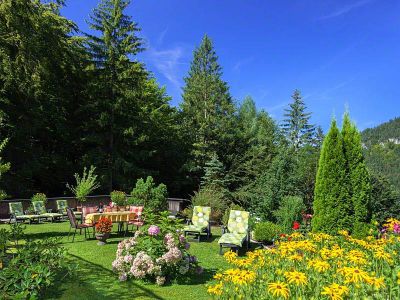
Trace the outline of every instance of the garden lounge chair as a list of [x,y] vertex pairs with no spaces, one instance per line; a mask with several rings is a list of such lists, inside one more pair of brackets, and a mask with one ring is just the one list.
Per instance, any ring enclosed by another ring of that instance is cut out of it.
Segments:
[[131,205],[129,209],[129,211],[134,213],[134,218],[129,220],[127,224],[127,226],[125,234],[128,232],[129,226],[130,225],[132,225],[132,229],[133,231],[133,227],[136,226],[136,230],[140,229],[138,228],[144,225],[144,222],[142,218],[143,211],[144,207],[142,206],[135,206]]
[[39,215],[39,219],[43,218],[50,219],[52,223],[55,219],[59,219],[58,220],[62,217],[62,214],[58,213],[52,213],[52,210],[50,209],[46,210],[46,209],[45,205],[43,201],[33,201],[32,204],[34,208],[36,214]]
[[62,214],[63,216],[67,216],[67,212],[68,204],[67,200],[56,200],[57,209],[58,213]]
[[93,238],[95,235],[95,231],[94,224],[85,224],[87,223],[80,224],[77,222],[76,217],[74,213],[71,208],[67,208],[67,213],[70,223],[70,227],[68,235],[68,239],[71,232],[72,227],[74,230],[72,242],[74,242],[75,234],[76,236],[76,231],[79,229],[81,233],[82,228],[83,230],[84,228],[85,236],[86,239],[87,235],[87,229],[89,228],[93,228]]
[[10,202],[9,204],[10,218],[10,224],[13,219],[16,221],[14,222],[16,222],[20,221],[25,222],[27,219],[31,224],[33,220],[39,220],[39,216],[38,215],[30,214],[24,214],[23,209],[22,203],[20,202]]
[[192,235],[196,235],[198,239],[198,242],[200,242],[200,238],[202,233],[206,233],[207,234],[207,238],[209,238],[211,234],[210,222],[209,221],[210,217],[211,209],[210,207],[196,206],[194,206],[193,211],[191,222],[192,224],[189,225],[184,228],[184,235],[186,236],[187,234]]
[[247,249],[249,245],[249,232],[248,227],[249,213],[245,211],[231,210],[227,227],[228,232],[224,232],[218,242],[220,246],[220,253],[222,256],[222,248],[224,247],[235,248],[237,252],[239,250],[237,249],[242,247],[245,241]]

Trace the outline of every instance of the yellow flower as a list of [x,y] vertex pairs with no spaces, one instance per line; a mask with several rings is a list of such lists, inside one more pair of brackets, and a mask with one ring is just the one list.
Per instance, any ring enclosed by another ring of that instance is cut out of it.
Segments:
[[223,284],[224,283],[220,282],[219,283],[213,286],[209,286],[207,290],[208,293],[216,295],[222,295],[222,290]]
[[346,230],[340,230],[339,229],[338,234],[344,236],[348,236],[349,234],[350,233]]
[[277,282],[269,283],[268,286],[268,292],[272,294],[273,296],[278,297],[282,297],[286,299],[288,298],[290,293],[286,283],[280,282],[279,281]]
[[293,255],[288,256],[288,259],[292,261],[301,261],[303,257],[301,255],[297,254],[293,254]]
[[374,253],[374,257],[379,260],[383,260],[389,263],[392,263],[393,261],[393,260],[390,254],[384,251],[383,249],[379,248]]
[[377,289],[380,289],[381,287],[385,287],[384,278],[382,277],[378,278],[372,276],[365,279],[366,283],[373,286]]
[[360,282],[364,280],[365,282],[369,277],[369,276],[367,272],[359,268],[355,267],[344,267],[336,271],[340,274],[344,275],[346,284],[347,283],[356,283]]
[[218,273],[213,276],[214,279],[219,280],[223,278],[223,275],[220,273]]
[[232,277],[232,281],[234,284],[238,284],[241,285],[253,282],[256,276],[255,272],[252,271],[242,270],[238,272],[237,273],[237,274]]
[[349,289],[345,286],[342,286],[336,283],[334,283],[328,286],[324,287],[323,288],[323,292],[322,290],[321,294],[330,297],[331,300],[341,300],[343,299],[342,295],[346,295],[349,293]]
[[328,262],[318,259],[313,259],[315,260],[311,260],[308,262],[308,266],[314,268],[317,272],[321,273],[326,271],[330,268],[330,264]]
[[290,272],[285,272],[284,275],[287,280],[288,280],[289,284],[293,283],[296,285],[306,285],[308,281],[305,273],[294,271]]
[[236,253],[232,251],[229,251],[224,253],[224,257],[228,263],[234,263],[237,257],[237,254]]

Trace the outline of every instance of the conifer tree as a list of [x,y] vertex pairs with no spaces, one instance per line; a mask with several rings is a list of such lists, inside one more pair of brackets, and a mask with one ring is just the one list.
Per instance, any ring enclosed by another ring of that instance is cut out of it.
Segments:
[[300,91],[296,89],[292,96],[293,101],[290,104],[288,109],[285,109],[284,117],[287,118],[283,120],[283,124],[282,126],[287,138],[292,146],[297,150],[302,146],[306,144],[312,143],[312,139],[315,131],[315,127],[309,123],[311,117],[311,113],[305,112],[307,108],[301,96]]
[[321,151],[315,186],[313,207],[314,213],[312,224],[313,231],[320,231],[330,233],[335,232],[339,229],[347,229],[351,228],[352,222],[352,218],[351,199],[348,184],[348,177],[346,165],[346,159],[344,155],[344,149],[342,136],[336,124],[336,120],[333,120],[330,128],[324,140]]
[[204,171],[204,175],[201,180],[201,184],[206,187],[211,188],[214,190],[221,190],[226,189],[228,185],[228,181],[226,177],[224,165],[222,163],[218,158],[219,157],[215,154],[214,154],[211,159],[211,160],[205,163]]
[[221,157],[226,157],[226,151],[233,139],[232,136],[233,125],[232,127],[234,108],[227,83],[222,80],[222,69],[218,62],[218,58],[214,49],[212,42],[209,37],[205,35],[199,47],[194,50],[193,58],[188,75],[185,79],[185,85],[183,89],[183,100],[181,107],[184,119],[182,129],[186,131],[192,147],[192,159],[189,163],[189,169],[201,176],[206,162],[210,160],[215,153]]
[[362,150],[361,135],[354,124],[351,121],[348,113],[345,113],[342,128],[342,133],[345,159],[346,159],[346,169],[348,176],[351,199],[354,217],[354,230],[363,230],[359,227],[364,223],[368,221],[368,209],[370,201],[371,189],[371,181],[369,173],[366,166]]

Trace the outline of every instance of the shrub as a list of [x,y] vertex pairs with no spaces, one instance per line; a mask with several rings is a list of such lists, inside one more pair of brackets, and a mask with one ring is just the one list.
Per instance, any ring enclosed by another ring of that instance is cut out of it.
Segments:
[[282,231],[282,227],[269,221],[265,221],[267,222],[261,222],[256,224],[254,230],[254,239],[258,241],[265,242],[269,242],[274,240]]
[[37,193],[33,195],[31,199],[32,202],[42,201],[45,205],[47,202],[47,198],[45,194],[43,193]]
[[129,204],[141,205],[152,210],[158,211],[162,211],[167,209],[167,200],[166,202],[167,194],[167,187],[162,183],[157,186],[154,182],[154,179],[150,176],[148,176],[145,182],[142,178],[137,181],[135,188],[131,191],[131,196],[128,200]]
[[[59,240],[53,238],[36,241],[28,241],[21,247],[16,247],[17,250],[14,255],[5,261],[7,262],[0,273],[0,293],[4,299],[38,299],[44,290],[56,282],[56,278],[60,278],[60,275],[70,275],[75,266],[66,261],[66,251],[59,244]],[[14,240],[14,245],[18,245],[17,240],[23,236],[23,227],[19,226],[12,226],[8,235],[9,239]]]
[[[136,231],[135,236],[124,240],[119,243],[115,259],[112,264],[113,270],[118,273],[120,281],[124,281],[129,278],[155,281],[158,285],[162,285],[168,280],[179,277],[185,276],[191,272],[201,273],[202,269],[198,265],[196,256],[190,256],[188,252],[190,245],[179,231],[179,227],[178,221],[168,218],[168,211],[160,214],[146,214],[146,220],[147,226],[143,226],[140,231]],[[158,223],[153,223],[156,219]]]
[[211,212],[210,219],[215,222],[221,223],[222,217],[227,207],[226,201],[223,192],[219,190],[212,190],[208,188],[204,188],[194,193],[191,199],[192,202],[192,206],[207,206],[211,207]]
[[282,199],[282,202],[278,210],[275,211],[274,214],[278,224],[280,225],[285,232],[289,232],[292,228],[293,222],[302,220],[302,213],[306,208],[301,197],[295,196],[287,196]]
[[67,184],[67,188],[70,189],[73,194],[74,194],[78,201],[82,202],[86,201],[86,197],[101,185],[97,182],[97,175],[94,174],[96,168],[92,165],[88,171],[86,167],[84,168],[82,177],[77,173],[76,172],[74,176],[76,181],[76,185],[74,186]]
[[229,219],[230,211],[233,210],[237,210],[242,211],[245,209],[239,205],[235,204],[230,204],[232,205],[228,208],[230,209],[226,209],[224,214],[223,215],[222,220],[222,224],[226,226],[227,226]]
[[117,191],[115,190],[110,193],[110,195],[111,201],[115,203],[118,206],[125,206],[127,203],[127,201],[125,193],[121,191]]

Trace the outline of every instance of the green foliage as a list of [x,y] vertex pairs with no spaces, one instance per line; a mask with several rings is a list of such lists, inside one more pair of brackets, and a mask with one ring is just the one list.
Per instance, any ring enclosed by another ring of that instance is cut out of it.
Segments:
[[353,221],[356,227],[356,223],[364,223],[368,221],[368,209],[370,205],[371,197],[370,177],[365,162],[362,150],[361,140],[361,136],[354,123],[352,123],[347,112],[344,117],[342,128],[343,148],[346,161],[346,165],[349,183],[348,183],[353,213]]
[[342,135],[337,127],[335,120],[332,120],[331,126],[324,140],[321,151],[315,187],[313,208],[314,212],[312,220],[312,227],[313,231],[320,231],[329,233],[336,232],[340,229],[348,229],[352,227],[351,207],[348,183],[348,178],[346,160],[344,155]]
[[131,193],[131,197],[127,200],[131,204],[138,204],[142,205],[149,210],[160,211],[166,210],[167,206],[167,187],[162,183],[157,186],[154,181],[154,179],[150,176],[148,176],[145,182],[142,178],[137,181],[135,187]]
[[210,219],[215,222],[220,223],[222,219],[224,213],[227,208],[227,202],[225,196],[223,192],[219,190],[214,190],[203,188],[196,192],[195,192],[191,199],[192,206],[207,206],[211,207],[211,212]]
[[254,239],[258,241],[265,242],[270,242],[276,239],[281,232],[282,234],[282,227],[278,225],[269,221],[265,221],[267,222],[260,222],[255,225],[254,232]]
[[191,155],[191,159],[187,164],[187,168],[196,176],[201,177],[206,162],[211,160],[214,153],[222,157],[226,152],[226,148],[232,144],[233,138],[233,129],[232,122],[235,109],[229,91],[228,85],[222,79],[222,70],[212,42],[209,37],[205,35],[199,47],[194,50],[193,57],[188,75],[185,79],[185,85],[183,89],[183,101],[181,104],[183,123],[181,128],[185,133],[192,148]]
[[220,189],[222,190],[227,188],[228,184],[226,177],[224,165],[221,163],[216,154],[214,154],[209,161],[206,162],[204,168],[204,174],[201,180],[201,185],[212,189]]
[[229,217],[231,209],[232,210],[245,211],[245,209],[241,206],[237,204],[231,204],[228,209],[226,209],[224,214],[223,215],[222,220],[222,224],[226,226],[228,225]]
[[[0,292],[4,299],[39,299],[45,289],[56,283],[56,278],[60,278],[64,276],[70,275],[75,265],[66,260],[66,250],[60,246],[58,239],[49,238],[38,241],[26,241],[22,247],[16,247],[17,251],[7,263],[0,273]],[[19,225],[13,225],[7,234],[9,238],[14,240],[14,244],[17,245],[17,241],[23,237],[23,228]]]
[[302,212],[304,212],[306,208],[302,198],[297,196],[287,196],[283,198],[278,210],[274,211],[274,215],[278,223],[285,232],[290,232],[294,221],[300,222],[302,219]]
[[[0,156],[0,180],[4,173],[8,172],[10,168],[10,163],[6,163],[4,162],[2,157]],[[8,142],[8,139],[4,139],[0,144],[0,154],[1,154],[5,147]],[[2,190],[0,190],[0,200],[1,200],[7,197],[7,194]]]
[[292,96],[293,102],[289,104],[290,108],[285,110],[284,118],[283,122],[284,122],[282,126],[287,138],[292,146],[297,150],[304,145],[312,143],[313,137],[315,130],[315,126],[308,123],[311,117],[311,113],[307,113],[306,110],[307,108],[301,96],[300,91],[296,89]]
[[43,193],[37,193],[33,195],[31,199],[32,202],[40,201],[44,203],[45,205],[47,202],[47,196]]
[[110,193],[110,197],[112,202],[116,203],[117,206],[125,206],[127,204],[127,200],[126,195],[124,192],[120,191],[117,191],[115,190]]
[[74,186],[67,184],[67,186],[75,196],[76,197],[78,201],[82,202],[86,201],[86,197],[92,192],[100,186],[98,182],[97,181],[97,175],[95,174],[94,173],[96,169],[94,166],[91,166],[89,170],[85,167],[84,168],[82,176],[81,176],[77,173],[76,172],[74,176],[76,181],[76,185]]

